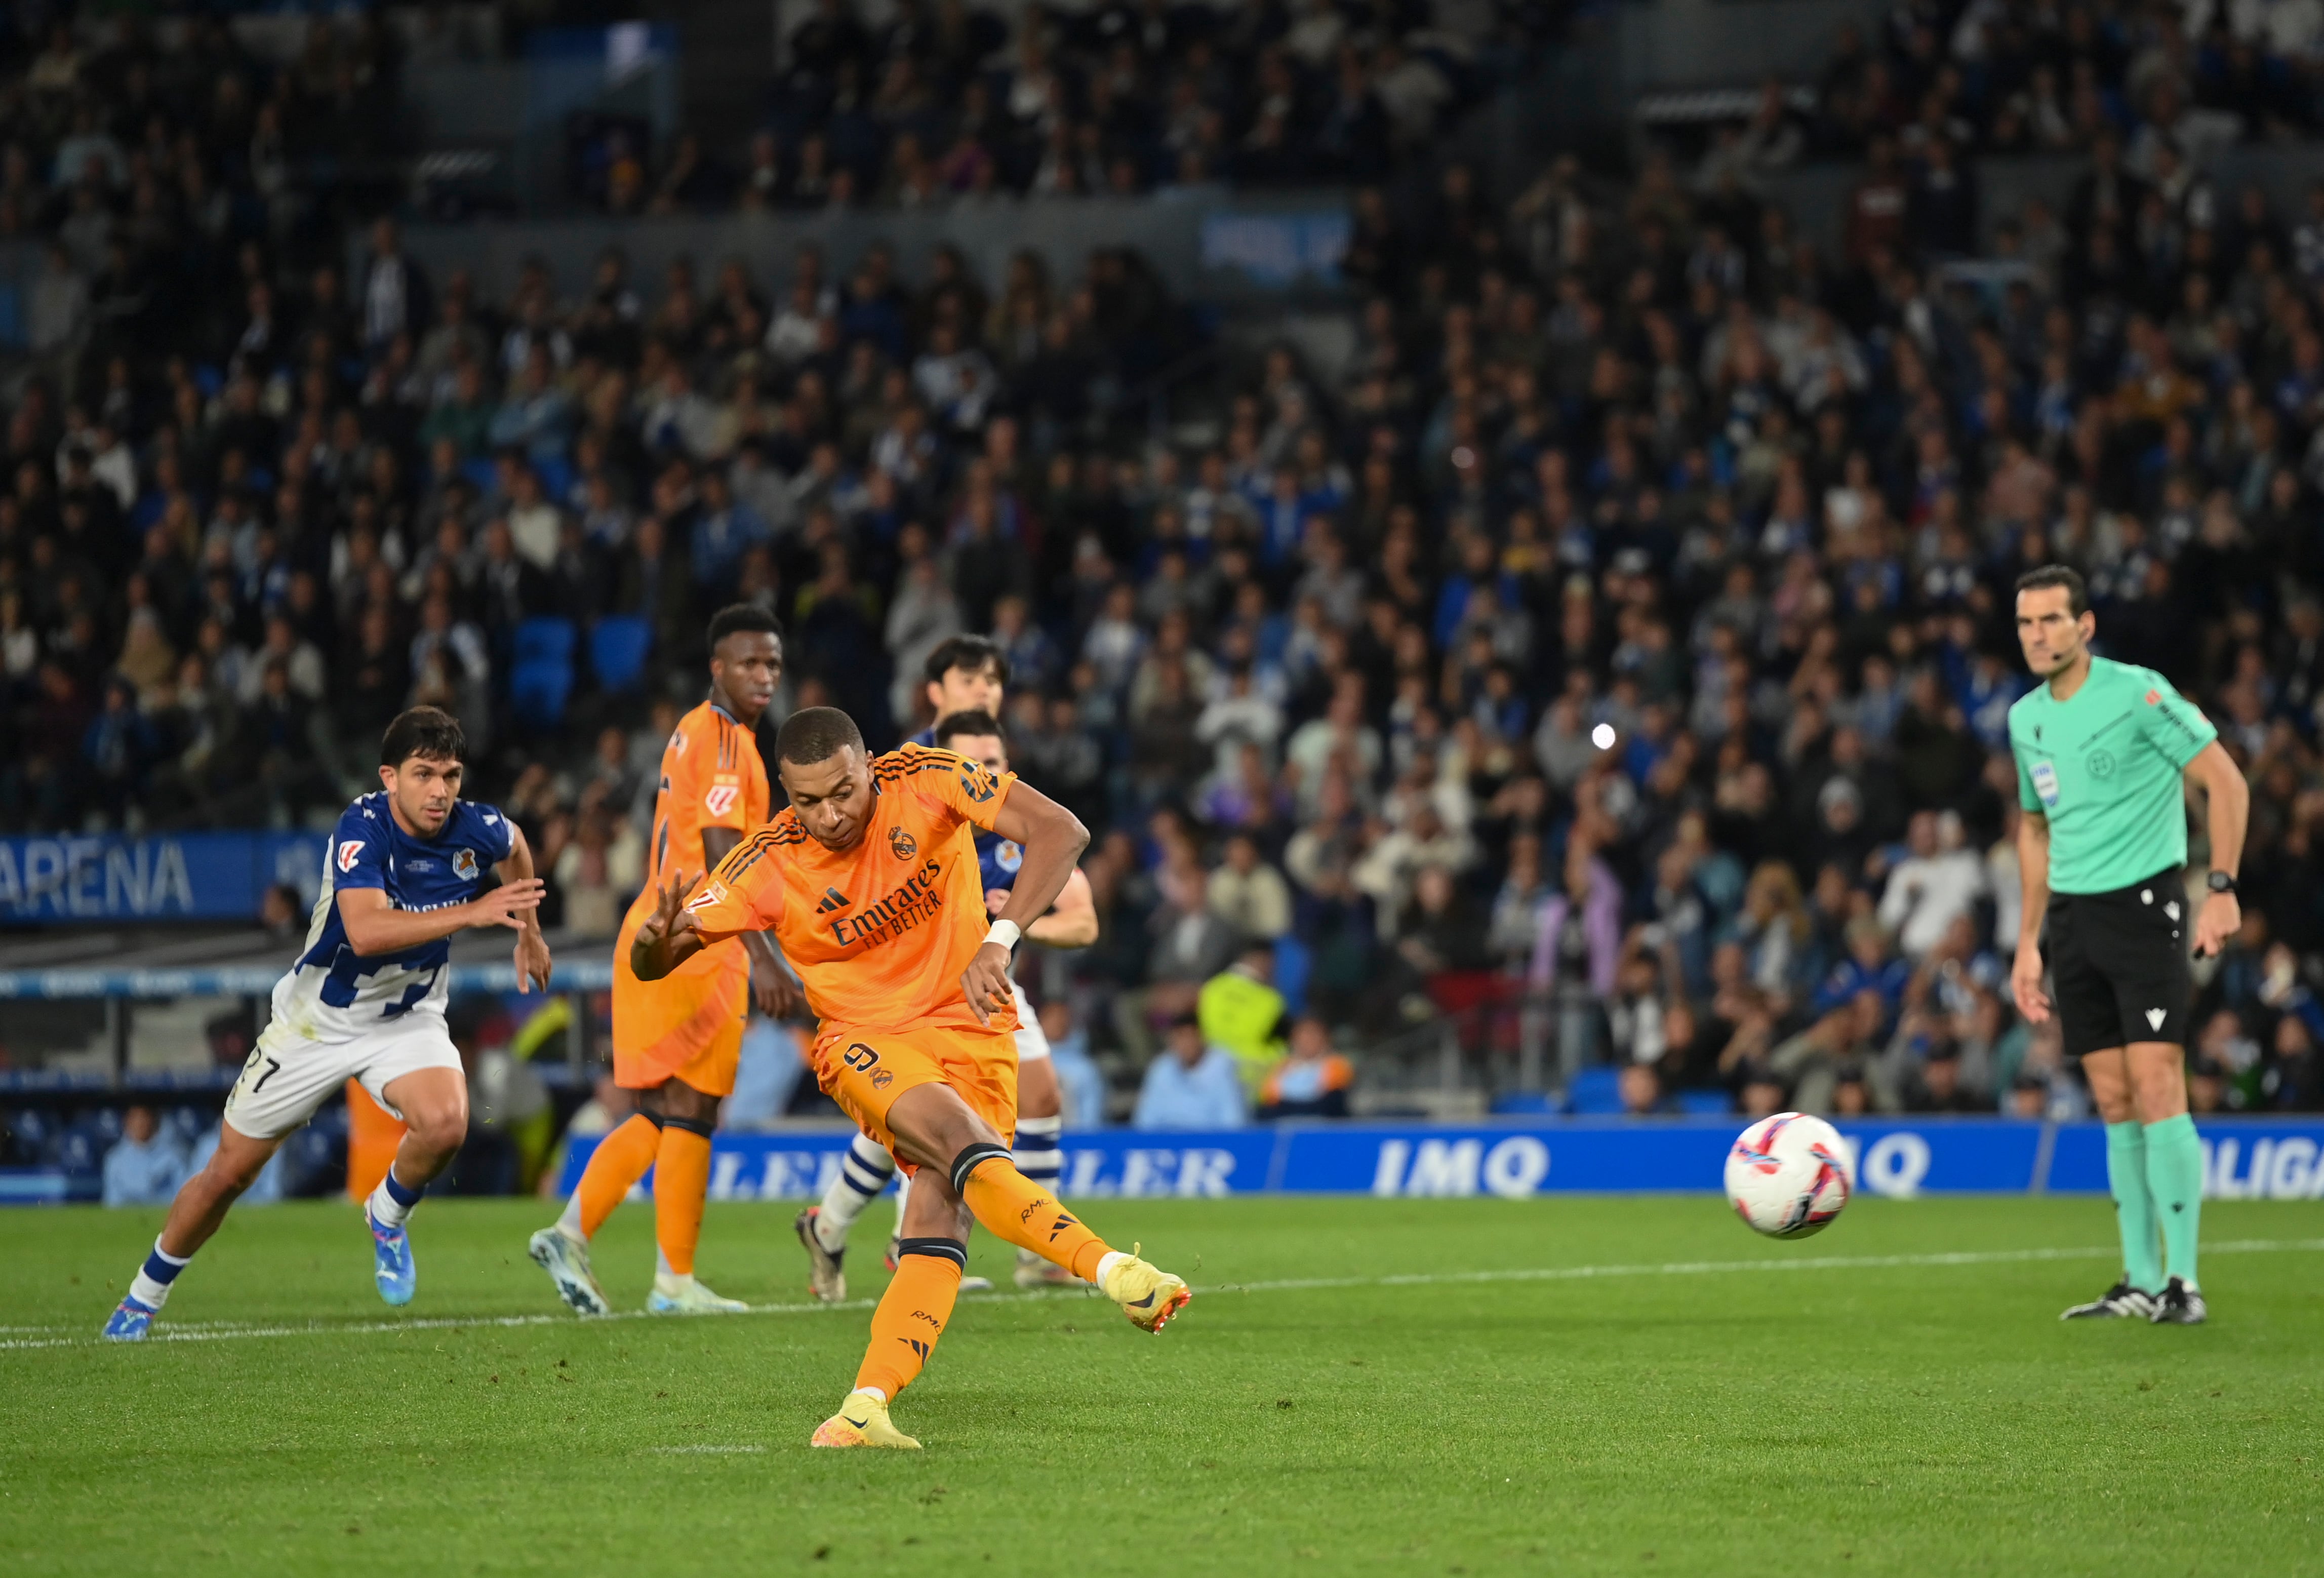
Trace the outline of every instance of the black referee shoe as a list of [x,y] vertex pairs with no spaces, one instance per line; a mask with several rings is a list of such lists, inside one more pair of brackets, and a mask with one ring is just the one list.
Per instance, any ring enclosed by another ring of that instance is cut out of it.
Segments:
[[2151,1321],[2160,1320],[2161,1296],[2143,1292],[2122,1279],[2097,1300],[2070,1306],[2061,1315],[2061,1320],[2116,1317],[2137,1318]]
[[2207,1305],[2200,1290],[2174,1276],[2169,1281],[2163,1293],[2156,1299],[2149,1319],[2155,1324],[2199,1324],[2206,1322],[2208,1315]]

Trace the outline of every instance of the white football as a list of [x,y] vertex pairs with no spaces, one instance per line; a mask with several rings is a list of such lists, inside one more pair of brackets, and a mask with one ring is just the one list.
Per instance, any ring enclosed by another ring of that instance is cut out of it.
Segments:
[[1828,1123],[1813,1116],[1787,1112],[1764,1118],[1743,1131],[1731,1148],[1725,1167],[1725,1191],[1738,1215],[1755,1231],[1772,1236],[1795,1238],[1817,1233],[1837,1218],[1849,1201],[1853,1183],[1849,1150],[1839,1133]]

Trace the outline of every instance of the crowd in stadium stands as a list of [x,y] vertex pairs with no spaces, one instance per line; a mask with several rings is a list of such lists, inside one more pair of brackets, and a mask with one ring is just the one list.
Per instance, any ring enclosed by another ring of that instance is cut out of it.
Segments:
[[2109,141],[2121,146],[2134,172],[2178,203],[2201,154],[2236,143],[2281,141],[2314,131],[2319,120],[2319,57],[2324,57],[2324,11],[2301,5],[2036,5],[2019,0],[1898,5],[1873,34],[1847,22],[1803,105],[1770,81],[1747,121],[1719,132],[1702,173],[1710,187],[1730,167],[1743,176],[1818,156],[1866,157],[1924,174],[1923,200],[1934,200],[1969,155],[2091,154]]
[[[2073,1112],[2083,1098],[2053,1034],[2015,1021],[2004,975],[2020,926],[2005,713],[2025,683],[2010,625],[2014,578],[2058,559],[2089,577],[2104,651],[2163,670],[2208,709],[2255,787],[2241,936],[2202,975],[2194,1085],[2199,1108],[2324,1107],[2324,769],[2315,744],[2324,690],[2324,218],[2190,179],[2171,110],[2216,94],[2219,63],[2285,78],[2253,127],[2302,122],[2299,71],[2164,14],[1975,8],[1983,31],[1921,12],[1847,71],[1857,131],[1892,131],[1913,171],[1874,161],[1839,253],[1814,247],[1742,177],[1685,184],[1658,158],[1616,183],[1560,161],[1506,206],[1456,164],[1409,201],[1362,188],[1343,271],[1360,302],[1354,355],[1329,375],[1282,346],[1252,369],[1203,442],[1092,444],[1093,388],[1169,341],[1177,308],[1136,255],[1100,247],[1078,278],[1056,278],[1030,254],[982,280],[955,254],[727,260],[640,280],[610,251],[586,281],[530,269],[506,300],[425,271],[382,221],[361,276],[278,274],[261,225],[212,219],[263,186],[238,143],[183,95],[112,134],[133,184],[16,143],[0,206],[38,196],[64,278],[106,256],[9,410],[0,527],[0,817],[11,826],[242,824],[327,813],[364,779],[379,726],[409,702],[441,701],[467,721],[481,782],[522,821],[555,886],[550,919],[604,937],[639,877],[655,762],[718,604],[760,600],[788,625],[787,706],[844,705],[881,744],[918,725],[923,660],[952,633],[989,631],[1006,651],[1015,765],[1088,821],[1103,938],[1053,972],[1126,1101],[1170,1112],[1344,1112],[1354,1073],[1331,1047],[1448,1018],[1497,1084],[1611,1085],[1622,1107]],[[1313,7],[1274,45],[1178,37],[1166,10],[1100,9],[1086,41],[1023,44],[1005,101],[954,71],[960,11],[874,42],[836,11],[807,51],[846,103],[960,104],[1043,126],[1036,185],[1105,179],[1105,115],[1067,111],[1066,60],[1151,75],[1198,140],[1224,136],[1209,98],[1246,71],[1373,72]],[[1963,286],[1926,265],[1975,233],[1932,177],[2043,80],[2090,156],[2069,204],[2010,217],[2020,269]],[[208,248],[220,324],[125,335],[118,281],[172,247]],[[6,102],[79,102],[51,50]]]
[[1551,37],[1564,7],[1549,0],[1449,7],[1406,0],[1270,0],[1229,6],[1158,0],[1114,0],[1081,10],[1026,14],[1013,32],[998,15],[951,0],[900,0],[884,23],[867,26],[844,0],[820,0],[791,32],[768,125],[743,150],[724,152],[686,135],[650,170],[641,151],[619,150],[592,179],[592,195],[612,213],[803,208],[867,204],[920,206],[1010,194],[1051,197],[1138,194],[1167,186],[1231,180],[1247,185],[1379,180],[1406,161]]

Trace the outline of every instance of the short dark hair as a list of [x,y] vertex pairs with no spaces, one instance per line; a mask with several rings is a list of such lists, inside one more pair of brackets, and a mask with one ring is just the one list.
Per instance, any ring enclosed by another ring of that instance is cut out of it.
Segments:
[[999,682],[1005,687],[1010,681],[1010,667],[1003,649],[989,637],[964,633],[945,639],[930,652],[924,665],[924,678],[930,683],[941,683],[945,675],[954,669],[964,669],[978,674],[991,669]]
[[863,739],[856,724],[846,713],[835,707],[806,707],[792,714],[782,725],[778,735],[778,760],[803,765],[823,762],[845,747],[863,748]]
[[733,604],[720,610],[711,618],[707,632],[708,646],[714,651],[727,635],[739,632],[771,633],[780,642],[783,633],[781,623],[773,614],[754,604]]
[[2090,609],[2087,584],[2080,573],[2066,565],[2050,564],[2028,572],[2018,578],[2015,586],[2015,594],[2022,594],[2032,590],[2063,588],[2068,594],[2070,613],[2077,618]]
[[981,709],[968,709],[947,715],[937,721],[931,731],[934,743],[940,748],[948,748],[948,741],[959,736],[1005,736],[1001,725],[990,713]]
[[459,722],[446,711],[433,706],[418,706],[402,712],[390,724],[382,740],[380,764],[394,768],[415,756],[430,761],[458,761],[465,752],[465,737]]

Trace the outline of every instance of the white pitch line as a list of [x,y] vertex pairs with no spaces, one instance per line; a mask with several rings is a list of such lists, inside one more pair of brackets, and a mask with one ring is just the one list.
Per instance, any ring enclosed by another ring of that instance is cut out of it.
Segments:
[[650,1453],[668,1455],[703,1454],[755,1454],[766,1453],[767,1447],[760,1444],[679,1444],[654,1446],[647,1449]]
[[[1277,1292],[1649,1277],[1973,1266],[2110,1259],[2118,1253],[2112,1248],[2079,1246],[1868,1256],[1823,1256],[1778,1260],[1708,1260],[1396,1274],[1387,1276],[1284,1279],[1222,1284],[1194,1289],[1206,1296]],[[148,1341],[182,1343],[603,1324],[659,1317],[639,1311],[584,1319],[551,1314],[274,1325],[223,1323],[173,1325],[155,1330]],[[2204,1255],[2324,1251],[2324,1238],[2227,1241],[2201,1246]],[[873,1308],[878,1301],[866,1298],[835,1304],[782,1304],[751,1306],[751,1315],[824,1315]],[[0,1341],[0,1351],[102,1345],[101,1337],[60,1334]],[[964,1295],[964,1303],[1039,1303],[1057,1297],[1058,1289]],[[14,1328],[63,1333],[69,1327]]]

